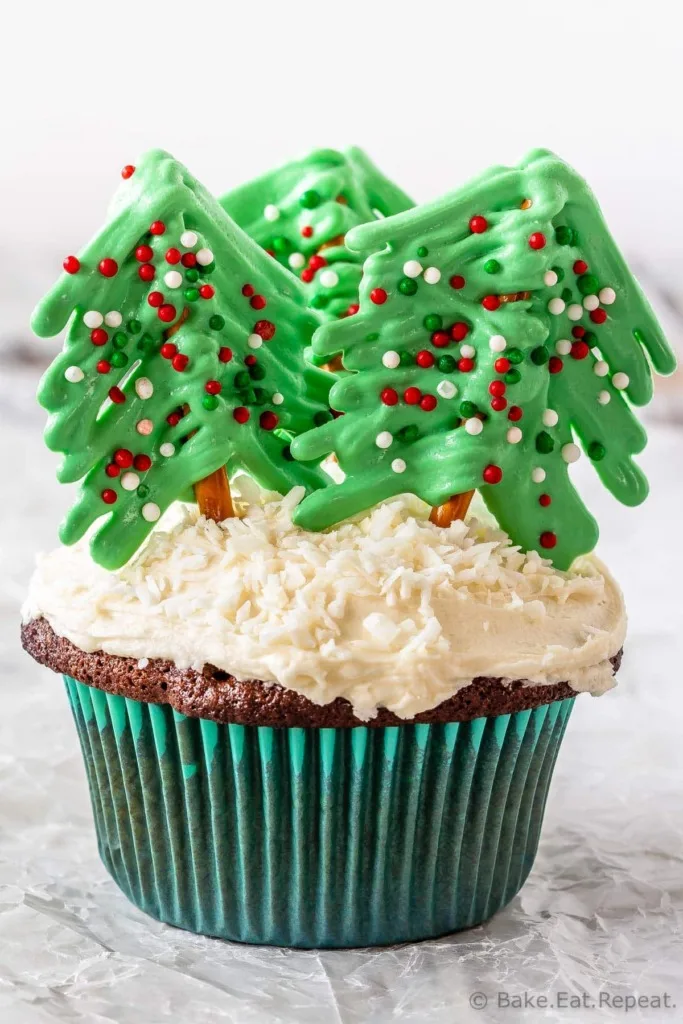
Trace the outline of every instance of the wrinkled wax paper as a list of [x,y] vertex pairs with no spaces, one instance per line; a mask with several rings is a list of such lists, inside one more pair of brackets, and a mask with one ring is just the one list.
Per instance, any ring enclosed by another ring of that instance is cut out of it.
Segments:
[[[180,932],[146,918],[121,895],[98,861],[81,756],[61,680],[23,655],[18,646],[18,610],[35,552],[55,545],[56,526],[70,496],[52,479],[56,458],[41,448],[42,415],[31,405],[35,379],[27,372],[0,379],[0,424],[6,497],[2,508],[0,594],[2,621],[0,642],[0,1023],[35,1024],[54,1021],[147,1024],[394,1022],[517,1024],[521,1021],[683,1021],[683,696],[680,671],[683,658],[682,556],[683,430],[657,425],[642,461],[654,492],[646,508],[625,510],[604,493],[588,466],[579,464],[586,501],[603,525],[600,552],[623,584],[630,613],[630,632],[618,689],[597,700],[583,694],[577,701],[556,769],[538,859],[527,884],[508,909],[484,926],[443,940],[385,949],[316,952],[233,945]],[[677,1006],[626,1009],[625,998],[665,999]],[[544,997],[555,1006],[518,1008],[525,999]],[[574,1009],[568,1003],[581,995],[590,1008]]]

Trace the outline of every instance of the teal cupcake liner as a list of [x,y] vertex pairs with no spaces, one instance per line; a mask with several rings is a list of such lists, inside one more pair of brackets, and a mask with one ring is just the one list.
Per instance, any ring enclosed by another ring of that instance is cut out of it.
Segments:
[[156,919],[196,932],[242,942],[313,948],[381,945],[428,938],[477,925],[505,906],[520,889],[533,865],[552,771],[574,698],[512,714],[459,723],[372,728],[276,728],[222,724],[181,715],[170,708],[112,695],[65,677],[87,770],[100,853],[106,867],[129,900]]

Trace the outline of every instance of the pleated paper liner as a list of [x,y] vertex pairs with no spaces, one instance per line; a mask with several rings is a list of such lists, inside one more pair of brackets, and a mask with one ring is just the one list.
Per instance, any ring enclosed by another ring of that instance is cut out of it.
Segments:
[[523,885],[534,860],[552,771],[574,698],[512,714],[460,723],[373,728],[315,729],[223,725],[182,715],[168,707],[111,695],[65,677],[87,769],[101,859],[132,903],[154,917],[184,929],[243,942],[317,948],[377,945],[429,938],[476,925],[506,905]]

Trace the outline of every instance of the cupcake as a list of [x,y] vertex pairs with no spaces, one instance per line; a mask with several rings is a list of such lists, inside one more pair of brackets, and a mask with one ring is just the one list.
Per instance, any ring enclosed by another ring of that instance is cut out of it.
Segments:
[[[65,348],[44,378],[39,397],[50,413],[47,442],[65,456],[60,478],[84,483],[60,533],[65,546],[40,559],[24,611],[23,643],[32,657],[64,676],[83,751],[102,861],[125,894],[146,913],[179,927],[232,940],[306,947],[373,945],[429,938],[481,923],[514,898],[532,867],[556,755],[577,693],[609,691],[620,663],[626,619],[619,587],[592,552],[598,528],[572,486],[568,468],[583,448],[617,498],[636,505],[647,488],[631,457],[645,442],[631,408],[651,395],[649,363],[668,373],[674,360],[646,301],[603,225],[597,205],[581,179],[553,155],[537,151],[515,169],[495,169],[441,201],[352,229],[346,245],[365,259],[357,314],[321,323],[299,280],[248,237],[183,167],[157,151],[125,171],[111,222],[80,257],[67,257],[64,275],[33,316],[37,333],[51,335],[70,322]],[[348,373],[338,378],[307,363],[308,340],[321,361],[340,351]],[[334,452],[333,470],[320,462]]]

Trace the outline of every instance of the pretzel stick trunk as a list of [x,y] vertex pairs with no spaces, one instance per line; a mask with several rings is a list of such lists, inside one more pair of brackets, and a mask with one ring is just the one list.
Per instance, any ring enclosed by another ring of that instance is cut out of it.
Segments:
[[[206,477],[196,482],[193,486],[195,496],[201,514],[208,519],[220,522],[235,515],[227,474],[224,465]],[[186,306],[177,322],[168,329],[164,335],[167,340],[173,336],[180,328],[189,314],[189,310]]]
[[473,490],[454,495],[450,498],[443,505],[433,507],[429,518],[431,522],[440,527],[446,527],[459,518],[464,520],[475,491]]

